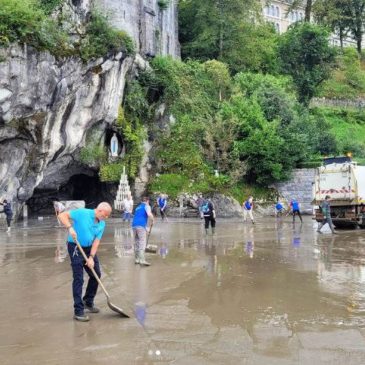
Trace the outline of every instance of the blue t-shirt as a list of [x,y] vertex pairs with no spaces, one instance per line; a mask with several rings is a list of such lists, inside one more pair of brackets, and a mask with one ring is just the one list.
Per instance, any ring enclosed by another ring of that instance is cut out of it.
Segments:
[[166,199],[162,198],[159,198],[158,201],[159,206],[161,209],[164,208],[164,207],[166,203]]
[[247,200],[244,205],[246,210],[251,210],[252,206],[252,203],[251,203]]
[[295,211],[299,211],[299,203],[295,200],[294,199],[291,203],[292,207],[292,210]]
[[275,207],[277,211],[278,210],[279,211],[283,209],[283,207],[281,203],[277,203]]
[[147,227],[148,219],[148,214],[151,210],[150,206],[146,203],[142,202],[136,208],[132,224],[132,228],[135,227]]
[[[93,209],[79,208],[81,209],[71,210],[70,212],[70,216],[73,221],[73,227],[77,233],[77,237],[79,242],[82,247],[91,247],[95,239],[101,239],[104,232],[105,226],[105,220],[97,221],[95,216],[95,212]],[[68,237],[68,242],[74,242],[70,234]]]

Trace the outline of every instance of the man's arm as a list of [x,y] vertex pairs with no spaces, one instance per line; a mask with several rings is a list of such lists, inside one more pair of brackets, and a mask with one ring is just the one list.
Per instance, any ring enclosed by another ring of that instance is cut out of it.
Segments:
[[100,244],[100,239],[96,238],[93,242],[89,257],[86,262],[86,265],[90,268],[94,268],[94,258],[97,252],[98,248]]
[[70,213],[71,212],[67,211],[59,214],[58,217],[59,221],[67,228],[70,234],[75,241],[77,240],[77,234],[73,227],[72,228],[72,223]]

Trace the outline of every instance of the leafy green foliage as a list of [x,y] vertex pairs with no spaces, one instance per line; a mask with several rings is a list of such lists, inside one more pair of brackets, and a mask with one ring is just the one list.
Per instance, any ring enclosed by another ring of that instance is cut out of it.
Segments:
[[109,163],[103,164],[100,168],[99,173],[100,181],[105,182],[118,182],[120,179],[123,169],[124,164],[121,162],[118,162],[114,163]]
[[32,0],[20,0],[15,2],[12,0],[0,0],[0,46],[7,46],[13,42],[26,43],[40,50],[48,50],[56,55],[63,56],[70,54],[70,46],[67,34],[59,28],[57,23],[52,19],[48,18],[38,3]]
[[161,10],[165,10],[169,7],[170,3],[170,0],[158,0],[157,3],[159,7]]
[[329,46],[328,33],[324,28],[306,22],[304,23],[296,23],[281,37],[279,47],[279,53],[282,65],[282,72],[291,75],[297,88],[300,101],[307,105],[312,97],[316,94],[316,88],[325,80],[330,76],[331,67],[333,66],[335,53],[334,49]]
[[159,175],[152,179],[148,187],[148,190],[153,193],[160,193],[162,192],[168,194],[172,198],[176,198],[178,194],[183,192],[188,193],[198,193],[206,194],[220,192],[226,192],[226,188],[229,183],[229,178],[223,174],[218,177],[211,175],[202,175],[197,179],[193,179],[181,174],[166,174],[168,173]]
[[94,11],[86,27],[86,36],[81,40],[80,52],[81,58],[86,61],[92,58],[98,58],[117,51],[123,48],[129,53],[133,53],[134,49],[133,42],[126,32],[113,29],[108,23],[106,17]]
[[354,48],[345,48],[342,53],[337,56],[336,61],[336,67],[331,74],[331,77],[320,86],[318,93],[319,96],[330,98],[349,99],[353,99],[365,96],[365,75],[363,63],[360,57]]
[[271,25],[265,23],[251,22],[252,16],[260,20],[262,3],[257,0],[242,1],[238,0],[184,0],[179,2],[179,22],[180,40],[182,47],[182,59],[194,59],[202,61],[215,59],[227,64],[234,73],[245,70],[268,72],[277,72],[276,49],[278,36]]
[[76,55],[81,57],[85,62],[92,58],[101,57],[106,55],[111,52],[115,52],[122,49],[129,53],[133,53],[134,47],[131,38],[124,32],[115,30],[109,26],[105,17],[97,13],[93,13],[89,22],[86,26],[86,33],[81,40],[81,44],[73,41],[63,28],[61,19],[50,17],[50,13],[61,4],[62,0],[20,0],[16,1],[10,0],[0,0],[0,46],[5,47],[14,42],[18,42],[22,44],[27,44],[34,47],[39,50],[47,50],[56,56],[61,57]]
[[44,10],[46,14],[50,14],[65,1],[63,0],[39,0],[41,8],[44,9]]
[[312,110],[312,114],[317,120],[324,121],[328,127],[329,131],[335,136],[335,151],[332,149],[330,154],[334,154],[341,155],[348,152],[352,152],[355,159],[359,157],[365,157],[365,113],[359,109],[347,109],[330,107],[332,108],[316,108]]
[[[133,178],[137,175],[139,167],[143,157],[144,152],[143,147],[143,142],[146,137],[146,133],[144,127],[138,119],[130,119],[126,117],[124,112],[122,108],[120,108],[117,120],[117,124],[123,137],[123,140],[126,145],[126,152],[122,162],[126,167],[128,175]],[[128,103],[126,105],[128,108]]]
[[168,113],[173,112],[175,120],[167,129],[155,132],[154,158],[161,174],[179,174],[202,185],[201,191],[211,190],[215,183],[209,179],[215,169],[227,176],[226,187],[243,180],[264,185],[287,178],[290,174],[291,169],[319,150],[330,149],[331,135],[324,133],[322,129],[324,124],[317,123],[298,103],[295,90],[290,78],[250,73],[239,73],[232,80],[223,64],[216,61],[209,61],[203,64],[191,61],[184,63],[167,58],[156,58],[152,63],[153,71],[143,77],[143,85],[142,100],[147,95],[154,92],[159,96],[152,98],[155,102],[165,102]]
[[106,151],[104,147],[97,144],[91,143],[81,149],[80,154],[80,160],[85,164],[91,166],[98,166],[105,162],[107,157],[107,155]]

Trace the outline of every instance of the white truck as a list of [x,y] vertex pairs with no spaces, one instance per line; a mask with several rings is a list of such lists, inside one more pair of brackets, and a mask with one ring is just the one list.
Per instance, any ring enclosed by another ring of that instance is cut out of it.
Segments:
[[350,227],[354,228],[358,226],[365,229],[365,166],[359,166],[349,157],[335,157],[324,159],[323,165],[317,168],[313,185],[313,199],[312,204],[316,206],[314,219],[319,222],[324,218],[319,207],[328,194],[331,198],[330,202],[331,206],[331,216],[333,223],[336,227]]

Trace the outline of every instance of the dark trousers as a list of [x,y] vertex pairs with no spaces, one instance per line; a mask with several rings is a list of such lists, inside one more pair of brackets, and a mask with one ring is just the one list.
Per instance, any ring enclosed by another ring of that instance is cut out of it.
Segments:
[[166,207],[163,211],[160,207],[160,214],[163,221],[167,216],[166,213]]
[[[82,255],[79,251],[74,243],[68,242],[67,246],[70,258],[73,275],[73,281],[72,285],[74,304],[74,311],[75,315],[80,315],[84,314],[84,307],[83,300],[89,306],[93,306],[94,298],[97,292],[98,284],[91,271],[85,264],[86,263]],[[89,276],[89,279],[84,297],[82,299],[82,290],[84,281],[83,274],[84,274],[83,270],[85,270]],[[98,276],[101,277],[101,275],[98,257],[95,254],[94,261],[94,269]],[[92,247],[85,247],[84,250],[86,256],[89,256]]]
[[12,215],[6,215],[6,220],[8,228],[9,227],[11,226]]
[[205,229],[208,229],[209,227],[209,222],[211,226],[213,228],[215,228],[216,221],[214,217],[212,216],[214,215],[209,215],[211,216],[204,216],[205,222]]
[[302,222],[302,218],[301,214],[299,210],[293,210],[293,223],[295,220],[295,215],[297,214],[299,217],[301,222]]

